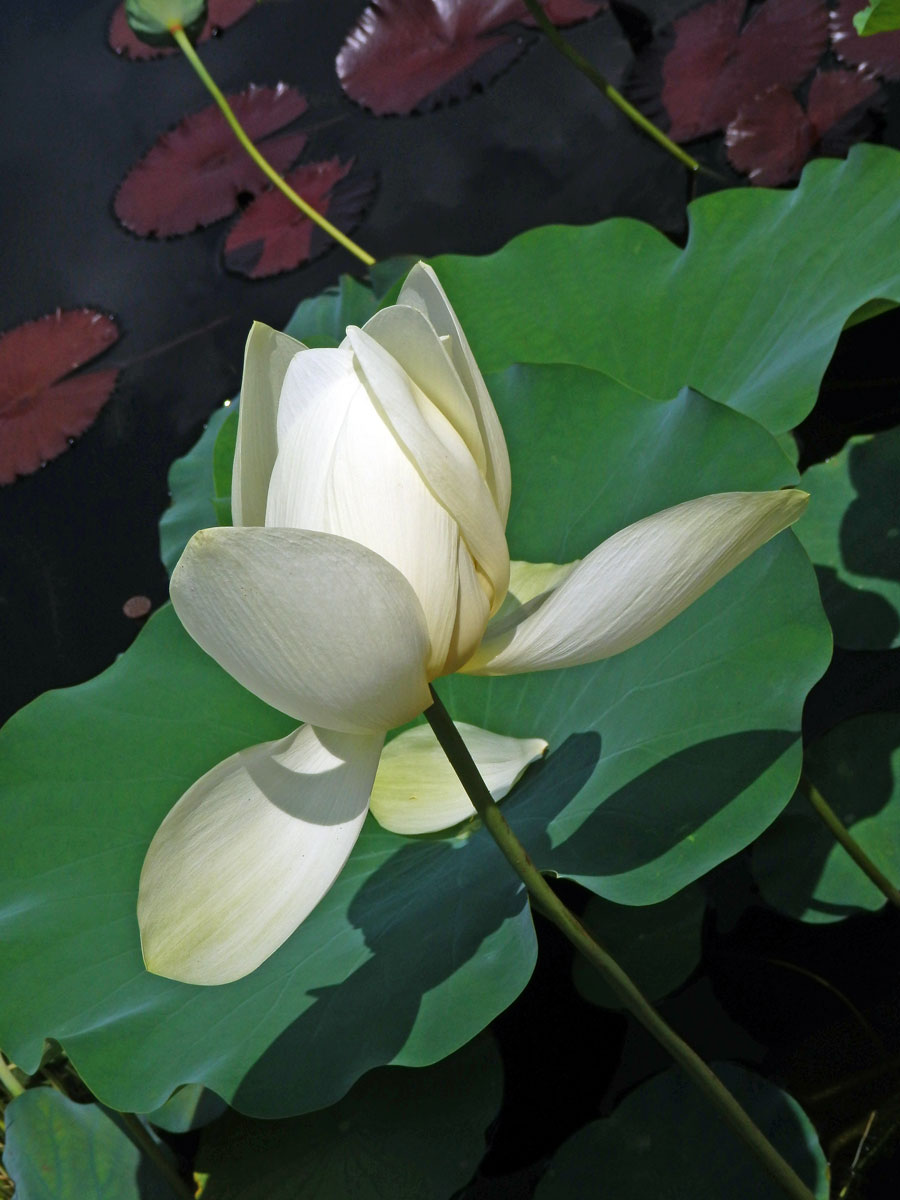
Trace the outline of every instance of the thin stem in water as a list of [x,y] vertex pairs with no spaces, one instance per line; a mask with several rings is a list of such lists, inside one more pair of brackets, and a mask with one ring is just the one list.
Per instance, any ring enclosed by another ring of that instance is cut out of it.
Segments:
[[536,868],[491,796],[457,729],[435,691],[431,688],[434,703],[425,711],[425,715],[479,816],[502,852],[524,883],[535,907],[551,920],[601,974],[625,1007],[667,1051],[713,1105],[787,1195],[796,1200],[815,1200],[812,1192],[777,1151],[708,1066],[659,1015],[630,978],[557,896],[540,871]]
[[703,169],[701,164],[670,139],[629,102],[603,75],[562,36],[547,15],[540,0],[523,0],[526,6],[543,32],[554,47],[594,84],[608,100],[618,108],[631,121],[686,167],[695,172]]
[[274,169],[255,146],[237,119],[226,98],[206,69],[184,31],[179,25],[172,25],[169,31],[223,114],[239,143],[272,183],[298,208],[336,241],[368,266],[372,266],[376,260],[348,237],[301,197]]
[[871,881],[894,906],[900,908],[900,892],[876,865],[853,837],[834,811],[806,774],[802,774],[800,782],[801,787],[814,810],[841,846]]

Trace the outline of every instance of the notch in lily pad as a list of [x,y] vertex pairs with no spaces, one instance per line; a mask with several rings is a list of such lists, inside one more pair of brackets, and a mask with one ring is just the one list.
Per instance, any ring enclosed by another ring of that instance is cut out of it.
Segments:
[[125,11],[128,24],[139,39],[153,46],[172,46],[176,44],[171,32],[172,28],[181,28],[192,42],[198,38],[204,27],[207,16],[207,0],[125,0]]

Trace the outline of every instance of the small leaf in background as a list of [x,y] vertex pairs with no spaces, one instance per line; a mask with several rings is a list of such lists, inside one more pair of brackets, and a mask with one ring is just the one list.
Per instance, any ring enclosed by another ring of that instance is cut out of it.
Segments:
[[29,474],[67,449],[70,440],[88,428],[113,392],[119,371],[112,368],[69,377],[69,373],[102,353],[119,338],[115,319],[90,309],[62,310],[22,325],[0,335],[0,484],[8,484],[18,475]]
[[222,406],[212,414],[202,435],[188,453],[174,461],[168,474],[168,486],[171,498],[170,504],[160,518],[160,557],[170,576],[188,540],[197,529],[211,527],[218,523],[215,501],[214,470],[213,466],[214,448],[218,434],[231,412],[230,406]]
[[817,64],[827,42],[827,10],[819,0],[765,0],[742,26],[746,5],[745,0],[715,0],[675,20],[669,34],[655,40],[636,59],[628,85],[629,94],[654,118],[667,125],[670,138],[681,143],[724,129],[744,104],[776,85],[792,90]]
[[[115,10],[111,19],[108,34],[108,42],[114,52],[134,61],[142,61],[180,52],[177,47],[161,45],[153,46],[137,37],[129,25],[123,1]],[[257,0],[209,0],[207,18],[197,42],[204,42],[238,21],[256,6]]]
[[[643,906],[618,905],[598,897],[591,897],[582,917],[583,923],[631,977],[649,1000],[656,1001],[668,995],[685,982],[700,961],[702,925],[706,906],[705,889],[696,881],[659,904]],[[582,956],[576,955],[573,965],[573,977],[576,988],[585,999],[602,1007],[621,1008],[621,1003],[596,970]]]
[[6,1171],[15,1182],[15,1200],[174,1200],[174,1193],[116,1122],[95,1104],[78,1104],[51,1088],[32,1088],[9,1103],[6,1110],[6,1143],[3,1160]]
[[800,482],[811,495],[809,509],[796,529],[799,537],[816,568],[822,599],[838,645],[848,649],[888,650],[900,645],[900,495],[896,486],[900,470],[900,428],[873,435],[853,438],[842,451],[825,462],[808,468]]
[[207,12],[207,0],[124,0],[126,19],[132,31],[139,39],[152,45],[172,45],[173,41],[170,30],[175,26],[181,27],[193,41],[199,34],[206,20]]
[[441,1062],[421,1069],[385,1068],[372,1071],[357,1082],[345,1098],[332,1107],[298,1118],[274,1121],[253,1120],[233,1112],[205,1130],[198,1157],[198,1169],[208,1177],[203,1200],[343,1200],[346,1196],[356,1200],[447,1200],[469,1180],[485,1152],[485,1129],[498,1115],[502,1093],[502,1063],[492,1038],[484,1034]]
[[[900,715],[893,713],[867,714],[840,724],[808,747],[804,769],[814,785],[873,862],[894,885],[900,887]],[[879,910],[887,899],[840,846],[811,805],[801,787],[784,812],[754,845],[752,860],[753,872],[765,901],[787,915],[812,923],[836,922],[861,911]]]
[[[345,336],[346,327],[351,324],[362,326],[374,313],[378,307],[378,301],[371,288],[350,276],[342,275],[337,286],[328,289],[319,295],[302,300],[285,327],[286,332],[310,348],[338,346]],[[389,263],[396,260],[384,260]]]
[[152,608],[152,602],[149,597],[142,595],[134,595],[124,602],[122,609],[124,615],[131,619],[141,619],[147,616],[150,612]]
[[804,164],[816,150],[834,157],[846,152],[850,144],[871,134],[874,124],[870,113],[884,97],[876,80],[859,72],[830,70],[817,72],[810,87],[806,112],[787,87],[776,85],[744,104],[727,127],[725,139],[730,161],[737,170],[746,173],[753,184],[760,186],[776,186],[798,177]]
[[830,30],[835,53],[842,61],[892,80],[900,79],[900,32],[881,33],[877,36],[860,37],[854,24],[854,17],[860,9],[863,0],[839,0],[831,15]]
[[[254,278],[262,278],[293,269],[319,255],[334,244],[333,239],[301,211],[277,189],[271,188],[260,195],[250,204],[229,232],[224,248],[224,262],[228,270]],[[345,233],[356,227],[374,192],[376,178],[371,174],[349,176],[354,160],[343,162],[335,158],[325,162],[304,164],[286,177],[286,182],[309,204]]]
[[900,0],[872,0],[868,7],[855,13],[853,20],[856,31],[860,36],[869,36],[880,33],[896,31],[900,28]]
[[229,415],[220,428],[213,445],[212,466],[213,504],[219,525],[232,525],[231,501],[233,466],[236,447],[239,414],[237,404],[231,404]]
[[[213,104],[184,119],[173,129],[164,134],[128,174],[115,194],[114,212],[125,227],[142,236],[167,236],[185,234],[228,216],[238,208],[242,195],[259,193],[268,181],[236,139],[219,109]],[[274,87],[251,86],[244,92],[227,97],[241,126],[277,171],[284,172],[296,160],[307,140],[303,132],[269,137],[300,116],[307,108],[307,100],[294,88],[282,83]]]
[[[526,43],[521,26],[535,24],[522,0],[459,0],[449,5],[439,0],[381,0],[365,9],[346,38],[335,62],[338,76],[347,96],[379,115],[409,113],[468,96],[475,88],[488,84],[523,53]],[[605,0],[543,0],[548,17],[558,25],[569,25],[593,16],[607,6]]]
[[[645,1200],[649,1197],[699,1197],[722,1200],[785,1200],[782,1186],[771,1179],[741,1140],[724,1124],[694,1084],[674,1068],[645,1082],[626,1096],[610,1116],[587,1125],[561,1146],[535,1193],[535,1200]],[[829,1193],[828,1166],[812,1124],[792,1097],[761,1077],[734,1063],[717,1063],[715,1072],[762,1131],[810,1188],[817,1200],[827,1200]]]

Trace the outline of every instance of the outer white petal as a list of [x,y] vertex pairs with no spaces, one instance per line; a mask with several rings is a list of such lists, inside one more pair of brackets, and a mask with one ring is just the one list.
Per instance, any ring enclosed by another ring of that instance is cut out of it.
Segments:
[[[421,725],[400,734],[385,747],[375,780],[370,803],[372,814],[383,827],[400,834],[420,834],[446,829],[474,815],[475,811],[429,725]],[[530,764],[540,758],[548,748],[542,739],[522,739],[502,736],[472,725],[455,723],[494,799],[499,800],[506,796]]]
[[440,337],[449,336],[448,348],[455,366],[473,404],[487,454],[487,478],[504,526],[508,515],[511,488],[509,459],[503,431],[483,378],[455,313],[433,269],[421,261],[412,268],[398,296],[398,304],[415,307],[425,314]]
[[363,821],[384,735],[357,736],[323,731],[306,726],[283,740],[261,744],[229,757],[197,781],[170,811],[151,842],[141,874],[138,913],[145,964],[154,973],[194,984],[222,984],[246,975],[272,954],[307,916],[333,884],[352,849]]
[[[459,527],[444,507],[439,504],[373,404],[354,369],[352,350],[310,350],[294,359],[287,374],[279,414],[279,453],[272,476],[265,522],[268,526],[302,528],[335,534],[363,544],[394,565],[410,582],[423,608],[431,645],[427,671],[432,677],[442,672],[453,642],[459,595]],[[466,651],[471,653],[482,637],[486,618],[481,594],[478,625]]]
[[483,475],[457,432],[438,409],[413,382],[393,356],[361,329],[349,326],[347,333],[370,396],[399,441],[417,467],[430,490],[456,521],[471,554],[491,584],[493,607],[499,607],[508,585],[509,560],[503,523]]
[[410,378],[438,408],[460,435],[482,472],[486,469],[485,448],[472,402],[451,359],[450,338],[441,339],[425,315],[416,308],[404,305],[395,305],[377,312],[363,327],[364,331],[375,340],[400,363]]
[[575,567],[567,579],[524,619],[486,639],[465,670],[475,674],[499,674],[558,668],[590,662],[622,652],[653,634],[764,543],[795,521],[805,508],[809,496],[793,489],[774,492],[716,494],[678,505],[633,524],[602,543]]
[[176,612],[190,635],[232,676],[267,703],[299,719],[327,728],[353,733],[381,732],[411,719],[431,704],[424,668],[430,649],[423,614],[414,592],[400,572],[369,549],[343,538],[301,530],[222,527],[198,531],[188,544],[171,578],[171,596]]
[[291,359],[305,349],[302,343],[261,323],[254,323],[246,343],[237,436],[233,469],[231,505],[234,525],[263,525],[265,516],[267,491],[277,452],[276,418],[283,381]]

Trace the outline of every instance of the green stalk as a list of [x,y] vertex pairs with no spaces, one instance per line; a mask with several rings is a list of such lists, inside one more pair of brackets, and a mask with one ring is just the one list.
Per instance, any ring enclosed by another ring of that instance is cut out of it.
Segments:
[[868,856],[806,774],[802,774],[800,782],[801,787],[813,808],[836,840],[871,881],[894,906],[900,908],[900,892]]
[[277,188],[302,212],[340,244],[369,267],[377,261],[311,206],[293,189],[285,181],[263,156],[253,143],[240,124],[224,95],[207,71],[181,26],[174,25],[169,27],[170,32],[219,108],[241,146],[272,183]]
[[0,1084],[5,1089],[12,1099],[24,1093],[25,1089],[21,1083],[17,1079],[4,1055],[0,1052]]
[[[167,1181],[177,1196],[181,1197],[185,1200],[195,1200],[194,1188],[180,1175],[168,1157],[148,1132],[135,1114],[126,1112],[119,1112],[114,1114],[121,1120],[129,1137],[142,1153],[151,1161],[158,1171]],[[113,1116],[107,1111],[107,1116],[114,1120]]]
[[767,1139],[713,1072],[662,1018],[618,964],[562,902],[532,862],[491,796],[460,734],[435,691],[430,688],[434,702],[424,713],[480,818],[513,868],[525,884],[534,906],[559,928],[566,937],[597,969],[625,1007],[667,1051],[718,1111],[770,1175],[793,1200],[815,1200],[813,1194]]
[[625,98],[602,74],[563,37],[547,16],[540,0],[523,0],[526,6],[552,45],[595,85],[608,100],[613,104],[631,121],[681,163],[692,171],[702,170],[701,164],[670,139],[631,104]]

